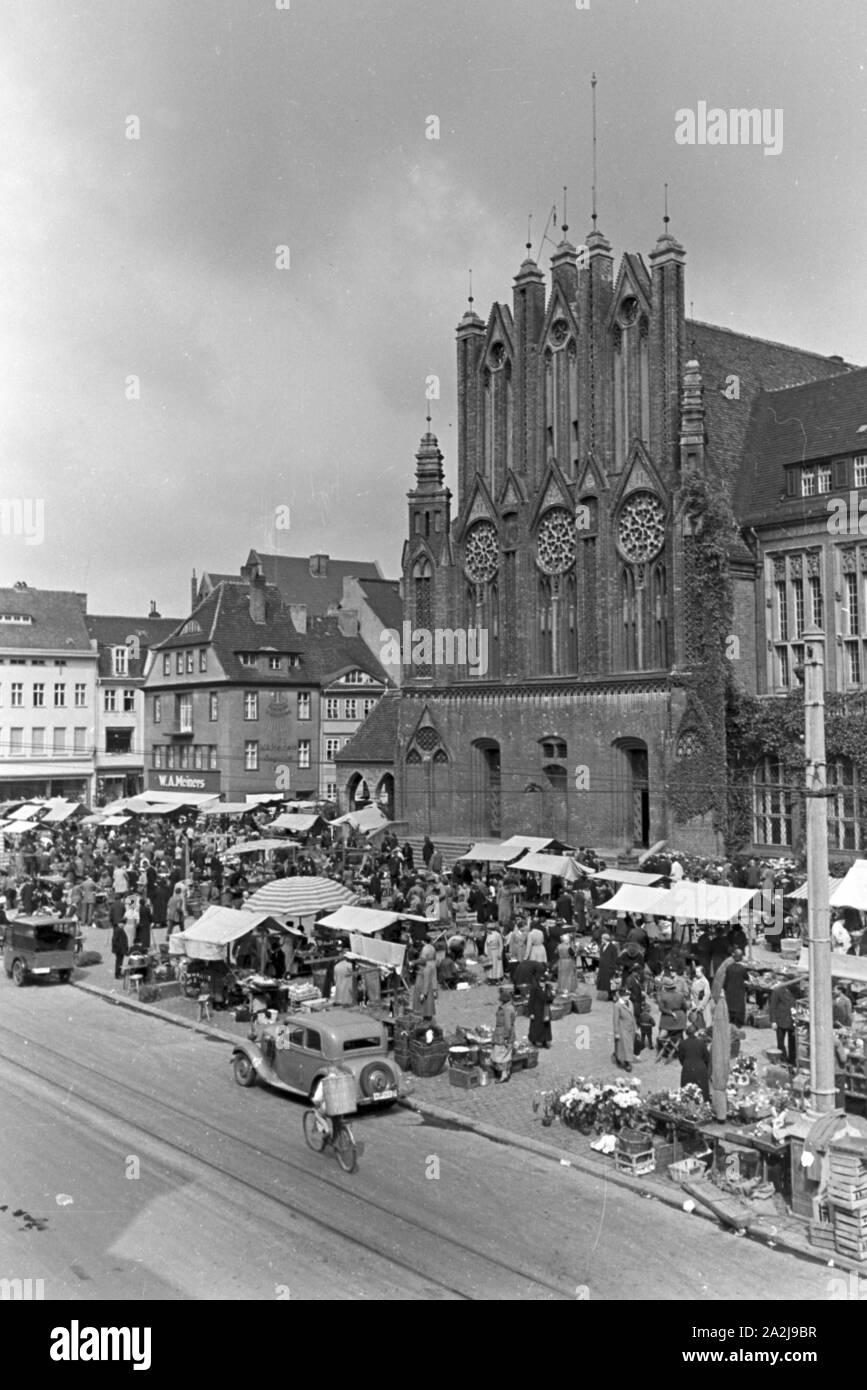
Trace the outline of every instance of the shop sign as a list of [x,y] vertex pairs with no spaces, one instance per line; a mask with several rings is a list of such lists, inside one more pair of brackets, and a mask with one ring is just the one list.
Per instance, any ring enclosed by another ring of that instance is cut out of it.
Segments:
[[159,770],[151,768],[147,770],[147,791],[186,791],[200,793],[219,793],[221,775],[219,771],[197,771]]

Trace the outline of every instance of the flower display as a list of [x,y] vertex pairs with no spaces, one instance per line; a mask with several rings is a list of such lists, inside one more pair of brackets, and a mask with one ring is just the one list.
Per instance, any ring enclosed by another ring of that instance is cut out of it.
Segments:
[[567,1126],[589,1134],[595,1127],[598,1133],[618,1131],[623,1128],[636,1125],[643,1117],[644,1105],[639,1093],[640,1081],[636,1079],[602,1082],[592,1078],[573,1077],[567,1086],[540,1093],[533,1103],[534,1112],[542,1108],[544,1124],[547,1116],[556,1116]]
[[648,1107],[674,1118],[684,1119],[696,1122],[703,1122],[711,1119],[713,1114],[711,1107],[705,1100],[699,1087],[693,1083],[688,1083],[685,1087],[659,1091],[649,1097],[647,1103]]

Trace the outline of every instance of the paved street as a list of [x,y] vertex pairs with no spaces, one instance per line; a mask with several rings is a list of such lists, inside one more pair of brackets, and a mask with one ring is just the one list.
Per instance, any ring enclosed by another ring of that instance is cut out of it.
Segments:
[[401,1110],[357,1121],[363,1148],[358,1173],[346,1177],[331,1158],[310,1153],[301,1135],[302,1104],[263,1090],[242,1091],[232,1083],[225,1045],[127,1010],[113,1008],[77,990],[49,984],[19,990],[0,979],[0,1089],[5,1122],[0,1173],[0,1275],[44,1280],[46,1298],[536,1299],[571,1298],[585,1285],[591,1298],[824,1299],[828,1276],[824,1268],[740,1239],[712,1226],[584,1174],[463,1132],[437,1127]]

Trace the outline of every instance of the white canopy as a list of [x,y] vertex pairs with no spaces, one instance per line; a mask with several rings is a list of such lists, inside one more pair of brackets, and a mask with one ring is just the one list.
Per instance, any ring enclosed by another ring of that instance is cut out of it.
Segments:
[[[208,908],[199,919],[183,932],[172,934],[169,939],[172,955],[183,954],[193,959],[208,960],[222,959],[227,946],[248,934],[272,919],[272,914],[265,912],[253,913],[215,905]],[[294,931],[292,935],[302,935]]]
[[377,965],[383,969],[400,971],[403,966],[406,948],[403,943],[395,943],[353,932],[350,936],[350,955],[354,958]]
[[130,815],[114,814],[105,817],[101,819],[101,824],[108,826],[118,826],[126,823],[131,819]]
[[508,863],[519,858],[522,852],[520,848],[499,842],[493,843],[480,842],[472,845],[469,851],[464,855],[459,857],[455,862],[489,862]]
[[328,916],[320,919],[316,926],[347,932],[353,932],[369,935],[375,934],[396,923],[401,919],[399,913],[347,905],[339,908]]
[[623,884],[613,897],[599,904],[599,910],[668,916],[667,905],[669,895],[666,890],[645,885]]
[[830,906],[837,907],[851,907],[861,910],[867,910],[867,860],[860,859],[853,862],[842,881],[830,895]]
[[90,826],[104,824],[105,811],[102,812],[91,814],[84,817],[80,823],[83,826]]
[[304,834],[309,833],[321,818],[318,814],[282,812],[270,823],[269,828],[276,830],[283,830],[293,834]]
[[515,869],[556,876],[566,881],[572,881],[584,876],[587,872],[572,856],[540,853],[529,853],[512,865]]
[[223,815],[230,816],[247,814],[255,810],[255,806],[245,803],[216,802],[216,803],[202,807],[199,814],[203,816],[218,816]]
[[299,918],[313,915],[322,910],[333,910],[340,906],[357,902],[357,895],[332,879],[313,876],[296,876],[277,879],[257,890],[246,902],[244,910],[269,912],[279,917]]
[[4,825],[2,833],[5,835],[14,835],[23,834],[29,831],[33,831],[37,828],[36,823],[18,820],[19,821],[9,821]]
[[58,823],[66,820],[81,808],[81,803],[58,798],[50,806],[48,813],[43,820],[48,823]]
[[533,852],[539,852],[553,845],[559,845],[563,843],[553,838],[541,837],[533,837],[518,835],[513,835],[503,842],[504,847],[513,847],[519,850],[527,850]]
[[239,841],[221,853],[220,858],[263,852],[271,852],[277,849],[287,849],[287,841],[282,839],[266,838],[260,838],[247,841]]
[[[806,881],[792,892],[785,895],[786,898],[795,900],[804,901],[808,898],[808,884]],[[830,897],[834,892],[844,881],[843,879],[834,878],[829,876],[827,880],[826,891],[826,895]]]
[[14,821],[24,821],[33,819],[43,807],[33,804],[26,804],[11,812],[8,819]]
[[384,830],[390,823],[380,810],[378,806],[371,804],[358,811],[352,811],[334,820],[330,823],[335,826],[347,824],[366,833],[370,833],[380,830]]
[[631,871],[616,869],[605,869],[596,871],[590,874],[591,877],[611,882],[639,886],[649,886],[659,882],[665,876],[658,874],[650,874],[637,871]]
[[251,806],[271,804],[275,802],[283,802],[284,798],[282,792],[274,792],[270,793],[247,793],[245,797],[246,802]]
[[218,800],[217,793],[203,793],[163,790],[148,790],[129,800],[153,805],[162,803],[168,806],[178,807],[183,806],[197,807]]
[[683,879],[668,891],[669,905],[665,911],[665,915],[681,920],[688,920],[724,922],[733,920],[747,906],[760,890],[745,888],[736,888],[725,885]]

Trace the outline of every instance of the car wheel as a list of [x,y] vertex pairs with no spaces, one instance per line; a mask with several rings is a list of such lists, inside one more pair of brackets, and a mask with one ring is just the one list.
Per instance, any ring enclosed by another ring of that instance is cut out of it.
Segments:
[[71,980],[72,971],[71,969],[63,969],[58,972],[60,983],[67,983]]
[[233,1072],[236,1083],[244,1088],[252,1087],[256,1081],[256,1073],[252,1061],[245,1053],[236,1053],[233,1059]]
[[14,984],[19,987],[23,986],[26,980],[26,971],[23,962],[17,959],[13,962],[11,974]]
[[396,1081],[393,1073],[389,1067],[379,1062],[366,1065],[360,1075],[359,1082],[362,1093],[367,1099],[376,1099],[379,1092],[396,1087]]

